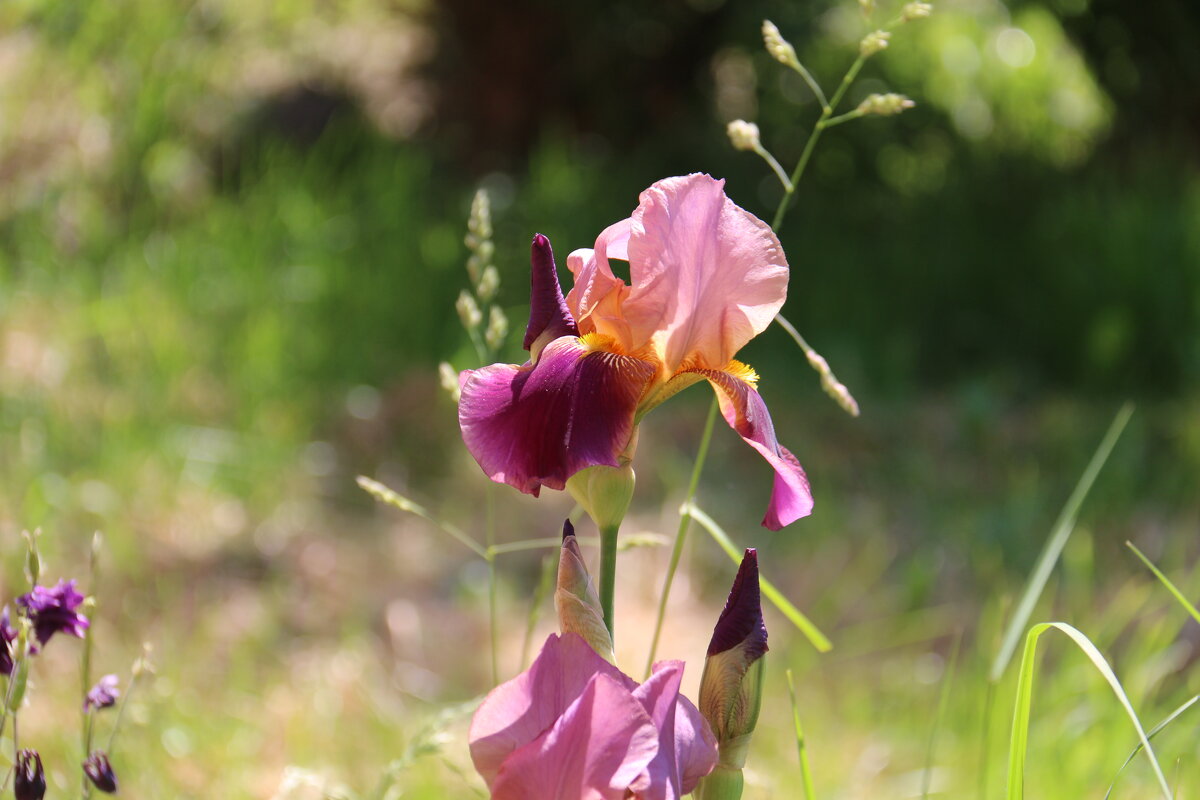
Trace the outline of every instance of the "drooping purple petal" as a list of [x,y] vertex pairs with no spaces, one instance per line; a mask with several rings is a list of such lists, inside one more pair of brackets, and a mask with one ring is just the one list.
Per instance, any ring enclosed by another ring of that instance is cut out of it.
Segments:
[[631,692],[637,685],[600,656],[581,638],[574,634],[550,635],[536,659],[527,671],[494,689],[485,699],[473,719],[469,734],[471,756],[477,771],[491,787],[503,764],[517,750],[531,743],[552,727],[584,690],[595,675],[606,676]]
[[634,695],[643,705],[660,733],[658,752],[633,787],[637,800],[677,800],[690,793],[701,777],[711,771],[717,760],[716,742],[709,728],[693,705],[679,693],[684,667],[683,661],[666,661],[655,663],[651,677],[634,691]]
[[619,466],[617,458],[633,436],[635,407],[656,367],[639,359],[607,351],[587,338],[564,336],[546,345],[536,365],[494,365],[462,374],[459,422],[467,448],[490,479],[510,485],[536,497],[543,485],[560,491],[573,473],[593,465]]
[[539,233],[534,236],[531,247],[531,301],[530,316],[523,344],[524,349],[531,352],[531,358],[536,363],[542,349],[551,341],[563,336],[578,336],[579,330],[567,306],[559,281],[552,249],[547,237]]
[[659,735],[648,713],[622,682],[598,673],[589,681],[581,695],[567,707],[551,728],[504,760],[492,786],[492,800],[625,800],[629,787],[644,771],[659,749]]
[[803,469],[791,452],[778,443],[772,421],[766,405],[754,384],[746,376],[753,376],[753,372],[743,365],[730,362],[737,372],[703,369],[688,370],[702,375],[713,385],[724,419],[745,441],[765,458],[776,472],[769,506],[761,524],[771,530],[777,530],[813,512],[813,501],[808,479]]
[[752,662],[767,652],[767,633],[762,613],[757,555],[755,548],[747,548],[724,607],[717,621],[707,654],[713,656],[745,643],[745,652],[747,663]]
[[35,636],[44,645],[55,633],[62,632],[81,639],[90,624],[87,618],[77,611],[85,597],[76,590],[76,582],[60,580],[54,588],[35,586],[31,592],[17,598],[17,604],[25,608],[33,621]]

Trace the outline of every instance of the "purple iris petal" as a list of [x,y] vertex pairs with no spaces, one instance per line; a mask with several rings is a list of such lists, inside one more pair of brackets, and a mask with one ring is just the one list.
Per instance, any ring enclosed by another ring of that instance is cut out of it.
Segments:
[[108,708],[114,705],[120,694],[118,687],[118,675],[110,674],[101,678],[97,683],[87,694],[84,704],[84,710]]
[[707,652],[707,656],[714,656],[745,643],[745,663],[750,664],[767,652],[767,633],[762,614],[756,549],[747,548],[724,608],[719,617]]
[[653,365],[635,358],[595,349],[574,336],[560,337],[545,347],[536,365],[521,366],[498,364],[463,373],[459,420],[466,446],[491,480],[510,484],[523,492],[537,496],[542,486],[562,490],[567,479],[577,471],[593,465],[619,466],[617,458],[633,434],[633,416],[644,388],[656,370]]
[[54,588],[35,586],[31,593],[18,597],[16,602],[25,609],[33,621],[35,634],[38,641],[45,645],[55,633],[61,632],[82,638],[90,624],[87,618],[77,611],[85,597],[76,590],[76,582],[60,580]]
[[83,771],[97,789],[103,792],[112,794],[117,792],[118,785],[116,776],[107,754],[98,750],[92,752],[88,758],[83,764]]
[[655,662],[652,675],[632,693],[649,713],[659,733],[659,749],[643,774],[641,790],[636,794],[638,800],[676,800],[692,792],[701,778],[710,771],[717,756],[717,747],[715,739],[696,707],[679,692],[684,668],[683,661]]
[[552,249],[548,237],[536,233],[531,244],[531,301],[530,316],[523,344],[524,349],[531,352],[532,359],[536,362],[542,348],[551,341],[563,336],[578,336],[579,332],[576,322],[568,309],[559,281]]

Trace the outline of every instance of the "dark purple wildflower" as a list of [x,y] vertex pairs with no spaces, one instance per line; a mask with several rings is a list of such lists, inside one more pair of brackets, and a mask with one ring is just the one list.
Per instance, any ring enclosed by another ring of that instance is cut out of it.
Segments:
[[17,600],[18,605],[26,609],[33,622],[36,638],[44,645],[55,633],[62,632],[81,638],[90,624],[87,618],[77,611],[85,597],[77,591],[74,580],[66,581],[60,580],[54,588],[35,586],[31,593],[20,596]]
[[8,606],[5,606],[0,614],[0,674],[11,675],[14,666],[13,651],[18,634],[17,629],[11,623]]
[[108,757],[103,751],[98,750],[93,752],[83,764],[83,770],[96,788],[103,792],[112,794],[117,792],[117,780]]
[[42,800],[45,794],[47,786],[40,756],[36,750],[22,749],[18,753],[14,776],[14,795],[17,800]]
[[119,677],[113,673],[102,677],[92,689],[87,693],[84,704],[84,712],[93,709],[97,710],[109,707],[115,704],[120,694],[118,687]]

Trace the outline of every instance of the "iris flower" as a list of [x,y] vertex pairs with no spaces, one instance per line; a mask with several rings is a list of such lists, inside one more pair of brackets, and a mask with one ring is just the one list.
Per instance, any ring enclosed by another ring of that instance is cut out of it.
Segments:
[[[781,245],[769,226],[731,201],[723,191],[724,182],[702,174],[663,179],[644,191],[632,216],[603,230],[593,248],[573,251],[567,259],[575,286],[563,297],[550,244],[540,233],[532,242],[531,314],[524,342],[531,359],[524,365],[497,364],[462,373],[459,418],[466,446],[489,477],[537,497],[542,486],[561,490],[573,474],[595,465],[619,467],[631,461],[643,415],[679,391],[704,379],[714,388],[724,420],[773,467],[776,479],[763,524],[774,531],[811,512],[812,499],[806,474],[794,456],[778,443],[768,410],[757,388],[758,374],[733,357],[747,342],[767,328],[787,298],[788,267]],[[632,286],[615,275],[610,261],[628,261]]]
[[470,730],[470,750],[474,764],[487,783],[494,800],[677,800],[693,791],[701,778],[712,770],[717,758],[715,738],[694,705],[679,693],[683,661],[657,662],[650,678],[640,685],[603,659],[577,634],[550,635],[539,656],[526,672],[492,690],[474,716]]

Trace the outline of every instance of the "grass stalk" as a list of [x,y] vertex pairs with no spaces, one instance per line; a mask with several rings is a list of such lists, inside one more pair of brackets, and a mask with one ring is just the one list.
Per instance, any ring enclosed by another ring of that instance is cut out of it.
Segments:
[[800,770],[805,800],[815,800],[815,793],[807,750],[807,744],[800,720],[792,670],[788,668],[786,672],[794,730],[797,743]]

